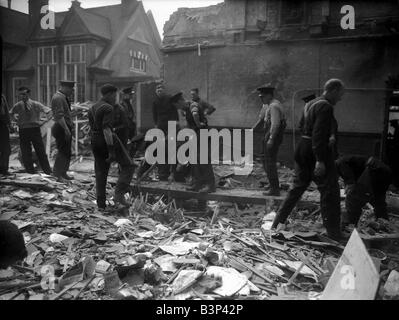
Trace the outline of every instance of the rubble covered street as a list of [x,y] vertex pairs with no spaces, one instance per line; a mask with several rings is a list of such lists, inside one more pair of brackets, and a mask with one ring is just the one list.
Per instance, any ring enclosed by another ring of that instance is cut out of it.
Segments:
[[[208,202],[208,209],[200,212],[193,203],[146,194],[132,194],[129,199],[131,206],[127,215],[116,211],[107,214],[96,209],[93,173],[74,172],[75,182],[69,185],[56,182],[51,176],[17,173],[13,180],[0,180],[0,219],[13,221],[23,233],[29,255],[22,264],[0,272],[0,300],[48,300],[171,299],[179,300],[196,299],[210,300],[227,299],[291,299],[304,300],[320,298],[344,250],[344,246],[325,237],[318,209],[318,194],[310,188],[305,201],[301,202],[286,229],[271,233],[269,229],[274,216],[275,203],[268,201],[265,206],[236,203]],[[368,254],[376,267],[379,283],[376,299],[394,299],[398,297],[399,241],[399,216],[391,211],[390,222],[382,220],[374,221],[366,211],[358,231],[368,248]],[[238,176],[219,177],[219,184],[231,189],[233,183],[256,189],[261,167],[257,165],[253,173],[245,179]],[[280,175],[287,178],[283,183],[289,185],[290,169],[280,167]],[[107,192],[111,193],[115,179],[110,177]],[[368,266],[362,263],[362,270],[355,270],[356,274],[367,271]],[[214,168],[222,176],[226,169]]]

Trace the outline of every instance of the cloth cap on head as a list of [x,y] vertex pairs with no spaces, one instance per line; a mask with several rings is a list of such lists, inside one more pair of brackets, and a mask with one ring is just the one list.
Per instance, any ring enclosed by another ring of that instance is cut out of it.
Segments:
[[176,102],[182,98],[183,98],[183,94],[182,92],[178,92],[174,94],[173,94],[170,99],[171,102]]
[[261,87],[257,88],[257,92],[258,91],[260,96],[264,94],[273,94],[275,89],[274,87],[270,85],[268,85]]
[[307,103],[315,99],[316,99],[316,95],[314,94],[307,96],[301,99],[305,102],[306,103]]
[[133,89],[133,87],[126,87],[128,88],[123,88],[122,91],[122,93],[127,94],[131,94],[135,93]]
[[104,95],[108,94],[109,93],[116,92],[118,89],[114,85],[110,84],[106,84],[101,87],[101,94]]
[[20,87],[19,89],[18,87],[18,91],[19,93],[23,93],[27,94],[31,92],[31,90],[29,88],[25,87]]
[[60,83],[61,87],[62,86],[73,88],[75,86],[75,82],[74,81],[66,80],[61,80]]

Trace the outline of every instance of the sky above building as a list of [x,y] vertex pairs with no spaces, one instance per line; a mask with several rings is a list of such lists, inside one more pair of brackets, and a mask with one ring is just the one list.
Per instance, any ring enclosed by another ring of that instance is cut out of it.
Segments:
[[[163,35],[163,27],[166,21],[168,21],[171,14],[179,9],[177,8],[186,7],[191,8],[208,6],[223,2],[223,0],[142,0],[145,10],[151,10],[161,36]],[[83,8],[97,7],[111,5],[120,4],[121,0],[79,0]],[[57,12],[62,11],[66,11],[70,8],[72,0],[50,0],[50,9]],[[28,12],[28,0],[12,0],[11,8],[19,11]],[[7,6],[7,0],[0,0],[0,5]]]

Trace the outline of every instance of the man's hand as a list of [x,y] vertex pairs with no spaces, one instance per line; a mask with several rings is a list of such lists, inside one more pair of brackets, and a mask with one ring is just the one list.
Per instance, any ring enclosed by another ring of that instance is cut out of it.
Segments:
[[317,161],[315,167],[314,171],[314,175],[317,177],[323,177],[325,175],[326,171],[325,164],[323,162]]
[[71,131],[68,129],[66,129],[65,132],[65,138],[68,143],[70,141],[72,136],[71,135]]
[[271,139],[269,139],[266,144],[268,149],[272,149],[274,145],[274,141]]
[[336,140],[335,136],[331,136],[329,139],[329,146],[330,148],[334,147],[335,143],[336,145]]
[[116,156],[114,146],[108,146],[108,158],[106,160],[107,163],[111,163],[115,161],[116,160]]

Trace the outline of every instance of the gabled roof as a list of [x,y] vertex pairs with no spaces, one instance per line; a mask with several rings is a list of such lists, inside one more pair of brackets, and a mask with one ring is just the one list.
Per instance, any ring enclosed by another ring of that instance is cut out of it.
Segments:
[[73,8],[76,13],[80,18],[85,25],[89,33],[93,35],[98,36],[105,39],[110,40],[112,39],[110,22],[109,19],[103,16],[93,13],[86,9],[84,9],[78,6],[73,6]]

